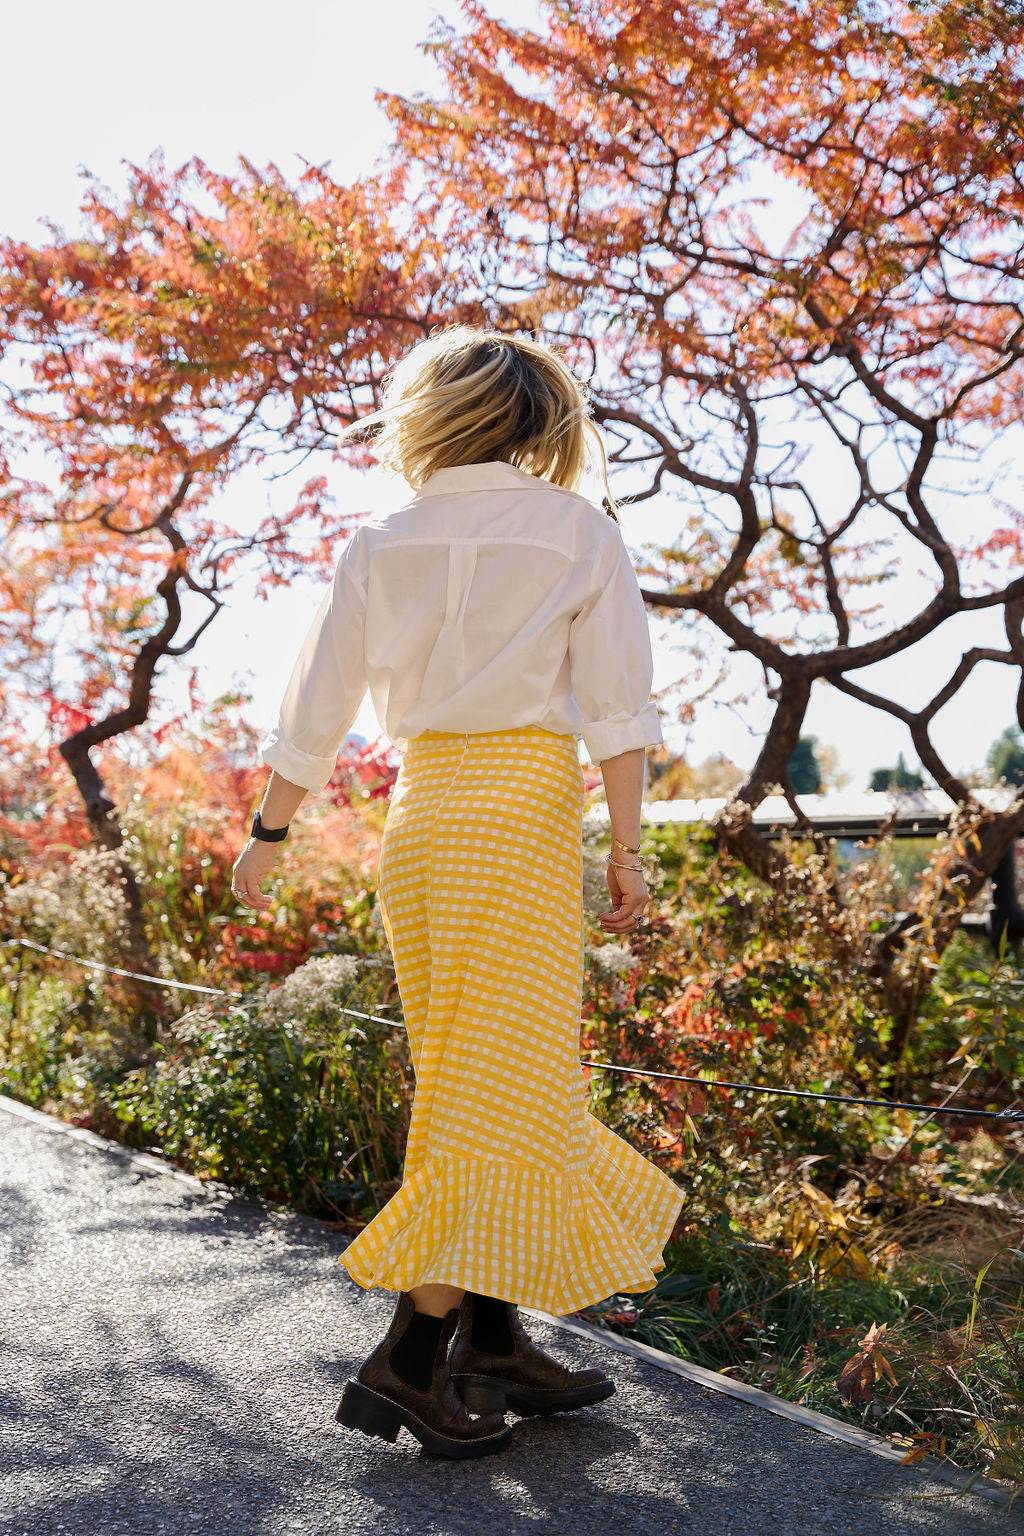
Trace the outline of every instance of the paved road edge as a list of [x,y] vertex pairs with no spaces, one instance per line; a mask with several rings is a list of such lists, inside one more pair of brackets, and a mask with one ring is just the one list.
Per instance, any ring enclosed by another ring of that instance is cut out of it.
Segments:
[[[759,1407],[793,1422],[898,1464],[904,1460],[906,1452],[883,1437],[844,1422],[690,1362],[685,1361],[638,1341],[616,1335],[574,1317],[558,1317],[530,1308],[520,1308],[523,1313],[642,1360],[712,1390]],[[1004,1505],[1012,1505],[1016,1496],[1002,1485],[981,1475],[971,1474],[956,1466],[926,1456],[914,1465],[949,1485],[953,1492],[982,1494]]]

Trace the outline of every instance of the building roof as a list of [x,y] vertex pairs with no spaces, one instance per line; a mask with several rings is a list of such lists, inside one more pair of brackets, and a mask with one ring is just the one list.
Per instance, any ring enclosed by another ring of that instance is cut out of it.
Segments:
[[[883,829],[897,836],[933,836],[945,830],[957,803],[940,790],[911,790],[907,791],[853,792],[795,796],[802,813],[826,836],[860,838],[877,836]],[[644,801],[643,816],[648,825],[710,823],[729,802],[725,797],[692,800]],[[798,821],[783,796],[768,796],[753,813],[753,825],[769,837],[794,829]],[[973,797],[989,810],[1002,811],[1010,806],[1018,793],[1011,785],[972,790]],[[588,813],[599,821],[607,820],[607,807],[602,803]]]

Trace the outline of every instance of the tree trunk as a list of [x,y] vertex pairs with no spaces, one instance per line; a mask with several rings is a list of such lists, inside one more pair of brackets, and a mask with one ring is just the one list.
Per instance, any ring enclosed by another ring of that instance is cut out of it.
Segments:
[[[932,876],[923,882],[915,908],[892,926],[863,958],[866,968],[878,977],[895,1026],[885,1053],[890,1062],[901,1060],[930,977],[924,961],[941,955],[957,930],[964,912],[988,879],[994,878],[1024,831],[1024,795],[1004,813],[990,813],[973,800],[966,788],[947,774],[947,792],[957,789],[959,803],[950,828],[950,857],[935,866]],[[785,672],[775,693],[777,708],[756,763],[717,819],[719,840],[756,878],[773,885],[785,885],[793,875],[781,853],[752,825],[752,814],[778,784],[796,817],[794,836],[812,839],[820,852],[827,852],[827,843],[800,810],[788,784],[788,760],[801,730],[810,696],[810,683],[797,666]],[[1005,922],[1013,938],[1020,909],[1004,891]],[[834,878],[818,895],[820,900],[838,910],[842,904]]]
[[880,939],[877,952],[877,968],[883,976],[887,1003],[893,1016],[895,1028],[887,1050],[889,1060],[900,1060],[916,1020],[927,977],[920,963],[901,964],[911,946],[920,945],[931,955],[940,957],[959,927],[964,912],[988,879],[993,879],[1024,830],[1024,799],[1003,813],[992,815],[977,807],[973,818],[968,807],[961,808],[961,818],[969,817],[965,825],[951,827],[952,860],[935,870],[931,890],[926,879],[916,911],[909,912]]
[[82,798],[94,842],[101,848],[118,853],[116,877],[122,888],[127,905],[128,927],[133,962],[153,974],[156,963],[145,929],[142,897],[134,871],[122,852],[124,837],[116,806],[107,794],[101,777],[90,755],[90,748],[81,740],[83,732],[78,732],[59,745],[59,750],[70,768]]
[[[158,975],[158,965],[145,926],[142,896],[135,874],[123,852],[124,836],[116,808],[91,757],[92,748],[144,723],[149,714],[155,670],[162,656],[182,654],[193,647],[207,620],[183,646],[172,646],[182,618],[177,588],[185,549],[184,541],[171,520],[171,513],[183,500],[191,477],[185,476],[174,501],[156,520],[174,549],[174,557],[156,589],[166,606],[166,616],[159,630],[142,644],[132,665],[127,706],[74,732],[59,748],[75,779],[96,845],[118,853],[117,876],[126,900],[130,942],[130,969]],[[147,1039],[154,1039],[166,994],[149,983],[133,982],[138,998],[141,1029]]]

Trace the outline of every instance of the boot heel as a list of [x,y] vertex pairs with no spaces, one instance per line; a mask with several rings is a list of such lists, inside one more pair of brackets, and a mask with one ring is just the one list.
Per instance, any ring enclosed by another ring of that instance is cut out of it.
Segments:
[[345,1386],[336,1416],[338,1422],[350,1428],[393,1442],[397,1439],[402,1420],[398,1409],[376,1394],[356,1382],[349,1382]]
[[503,1413],[506,1405],[506,1386],[498,1380],[467,1374],[453,1374],[453,1383],[467,1409],[473,1414],[481,1414],[493,1411]]

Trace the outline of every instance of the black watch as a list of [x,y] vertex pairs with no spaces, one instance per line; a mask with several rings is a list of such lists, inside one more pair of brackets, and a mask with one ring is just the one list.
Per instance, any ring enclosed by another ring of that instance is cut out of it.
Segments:
[[264,827],[261,820],[260,811],[256,810],[254,814],[251,831],[251,838],[266,842],[281,842],[287,837],[289,826],[272,830]]

